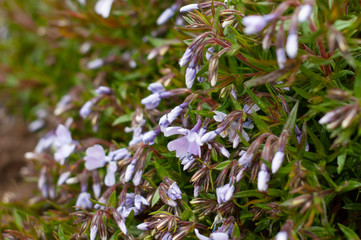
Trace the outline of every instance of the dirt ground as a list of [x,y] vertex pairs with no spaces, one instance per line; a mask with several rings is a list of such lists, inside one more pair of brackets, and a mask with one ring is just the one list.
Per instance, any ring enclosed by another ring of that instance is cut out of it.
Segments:
[[30,134],[27,130],[25,122],[20,118],[8,115],[6,110],[0,106],[0,184],[0,201],[9,201],[22,199],[31,195],[31,194],[35,188],[35,184],[24,181],[23,175],[27,172],[26,163],[24,156],[24,152],[32,151],[37,141],[35,134]]

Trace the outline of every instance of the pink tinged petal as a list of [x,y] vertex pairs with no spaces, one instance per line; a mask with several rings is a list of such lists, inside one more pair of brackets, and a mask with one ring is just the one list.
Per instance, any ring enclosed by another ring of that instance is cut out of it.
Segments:
[[115,180],[115,174],[117,170],[117,166],[116,162],[112,161],[113,162],[110,162],[107,168],[107,173],[105,177],[104,182],[106,186],[112,186],[114,185],[116,181]]
[[95,12],[100,15],[104,18],[105,18],[109,17],[113,1],[114,0],[98,0],[98,1],[95,6]]
[[272,168],[272,172],[273,174],[277,172],[281,166],[284,158],[284,154],[285,155],[283,151],[277,151],[272,161],[272,165],[271,168]]
[[174,140],[170,142],[169,142],[167,146],[169,151],[176,151],[176,157],[178,157],[178,158],[186,155],[188,150],[189,144],[187,137],[181,137],[181,138]]
[[219,232],[215,232],[217,233],[212,233],[210,236],[212,240],[228,240],[229,238],[228,234],[227,233]]
[[199,240],[211,240],[211,239],[199,233],[199,230],[195,228],[194,231],[196,235]]

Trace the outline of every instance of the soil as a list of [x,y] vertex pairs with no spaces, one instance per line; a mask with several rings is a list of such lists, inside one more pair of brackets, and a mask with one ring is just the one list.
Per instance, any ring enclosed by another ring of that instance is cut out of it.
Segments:
[[0,106],[0,184],[0,201],[6,202],[23,199],[31,195],[36,186],[35,184],[24,181],[24,174],[28,173],[27,163],[24,157],[25,153],[33,150],[35,145],[36,145],[37,139],[35,135],[28,132],[25,122],[20,117],[9,116],[4,108]]

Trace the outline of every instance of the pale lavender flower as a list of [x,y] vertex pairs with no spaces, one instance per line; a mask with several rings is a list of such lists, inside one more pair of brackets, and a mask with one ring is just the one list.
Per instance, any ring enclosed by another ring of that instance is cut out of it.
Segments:
[[186,72],[185,79],[187,88],[189,88],[190,89],[193,85],[195,79],[196,73],[196,69],[194,67],[190,67],[188,66],[187,70],[186,68]]
[[95,240],[97,233],[97,225],[93,225],[92,227],[91,225],[90,234],[90,240]]
[[150,205],[148,201],[142,196],[140,194],[136,194],[138,195],[135,195],[134,201],[134,205],[137,210],[141,210],[142,205],[148,206]]
[[125,182],[129,182],[132,178],[135,168],[135,165],[133,164],[129,164],[126,169],[124,180]]
[[97,199],[100,197],[101,193],[101,187],[100,182],[93,182],[92,187],[94,195]]
[[290,31],[290,32],[287,38],[286,47],[286,51],[289,58],[293,59],[297,56],[298,48],[298,36],[296,31]]
[[102,65],[103,67],[104,61],[105,60],[98,58],[96,59],[95,59],[87,63],[86,67],[89,69],[93,70],[94,69],[100,68]]
[[157,130],[149,131],[143,134],[142,139],[144,143],[149,143],[150,145],[154,144],[154,140],[161,131],[159,130],[161,129],[155,129]]
[[44,152],[44,151],[52,146],[56,138],[55,133],[54,131],[51,131],[39,140],[34,150],[35,153],[40,153]]
[[91,198],[91,195],[87,192],[81,192],[79,195],[77,200],[75,206],[78,207],[86,209],[91,209],[92,207],[92,203],[89,199]]
[[82,107],[79,112],[80,116],[84,119],[86,119],[88,116],[92,111],[92,107],[93,107],[95,103],[94,99],[91,99],[87,101]]
[[270,14],[262,16],[258,15],[252,15],[244,17],[242,22],[245,27],[246,27],[244,31],[247,35],[255,34],[258,33],[264,29],[268,23],[270,21],[276,18],[278,16],[275,14]]
[[214,55],[212,53],[216,52],[215,51],[215,47],[211,47],[207,49],[206,56],[206,58],[209,62],[210,58]]
[[216,131],[211,131],[207,133],[202,136],[201,141],[203,143],[205,143],[213,140],[218,134],[217,135]]
[[223,187],[219,187],[216,189],[217,199],[218,204],[221,204],[230,200],[232,197],[235,189],[233,184],[227,183],[229,184],[224,185]]
[[172,235],[171,237],[170,233],[167,232],[166,235],[165,233],[161,240],[172,240]]
[[260,110],[259,106],[255,104],[251,105],[253,106],[246,104],[245,104],[243,108],[243,111],[246,113],[251,115],[253,112],[256,112]]
[[115,174],[117,170],[117,163],[113,161],[112,161],[108,164],[106,176],[105,177],[104,182],[106,186],[112,186],[114,185],[116,181],[115,180]]
[[73,98],[69,95],[64,95],[57,104],[54,111],[54,114],[58,116],[59,115],[64,112],[67,106],[71,103],[72,99]]
[[142,180],[142,176],[143,172],[142,170],[138,170],[134,175],[133,180],[132,179],[134,186],[138,186],[139,185],[141,180]]
[[181,13],[191,11],[197,9],[199,9],[199,5],[197,4],[190,4],[186,5],[180,8],[180,11]]
[[113,1],[114,0],[98,0],[95,6],[95,12],[100,15],[104,18],[105,18],[109,17]]
[[275,240],[287,240],[288,238],[288,233],[285,231],[281,231],[275,236]]
[[137,229],[144,231],[150,230],[147,228],[149,227],[149,223],[147,222],[145,222],[137,225]]
[[86,4],[86,0],[78,0],[78,1],[81,5],[85,5]]
[[57,128],[55,132],[55,139],[53,145],[56,150],[54,154],[54,159],[63,165],[65,161],[66,158],[75,150],[77,143],[72,139],[70,131],[63,125],[61,123]]
[[156,20],[157,25],[162,25],[171,19],[174,15],[177,10],[178,6],[177,4],[173,4],[172,6],[168,8],[158,17],[157,22]]
[[168,91],[166,91],[162,85],[163,84],[157,83],[153,83],[149,85],[148,90],[152,92],[152,94],[145,98],[141,100],[141,102],[144,106],[145,104],[146,109],[152,109],[156,108],[159,104],[161,100],[161,99],[172,96],[173,94],[172,92]]
[[188,63],[192,56],[193,52],[194,46],[190,47],[188,47],[184,53],[182,57],[179,61],[180,68],[181,67],[182,67],[186,65]]
[[257,186],[258,190],[262,192],[266,192],[268,188],[268,183],[270,179],[270,175],[265,164],[263,163],[262,162],[260,169],[260,171],[258,173]]
[[189,169],[190,166],[194,163],[195,159],[193,155],[188,153],[185,156],[179,160],[182,160],[181,164],[184,165],[183,169],[184,171],[188,169]]
[[307,21],[307,20],[310,16],[312,13],[312,11],[313,9],[311,4],[305,4],[300,7],[300,10],[298,14],[298,22],[302,22],[300,23]]
[[215,232],[210,234],[210,238],[207,237],[199,233],[199,230],[195,228],[194,231],[195,232],[198,239],[203,240],[228,240],[229,238],[228,234],[223,232]]
[[176,182],[174,182],[169,188],[167,194],[172,200],[182,199],[182,193]]
[[167,147],[168,147],[169,151],[176,151],[176,155],[178,158],[186,156],[187,152],[188,153],[201,157],[201,147],[203,144],[201,141],[201,137],[199,133],[200,124],[200,122],[191,130],[180,127],[169,127],[165,129],[164,134],[166,137],[177,134],[184,135],[186,135],[185,136],[172,141],[168,143]]
[[189,105],[189,102],[185,102],[177,106],[173,109],[167,114],[164,115],[160,118],[159,125],[161,127],[161,131],[163,131],[179,116],[183,110],[183,109]]
[[107,95],[111,94],[112,90],[108,87],[104,86],[99,86],[95,91],[97,94],[102,95]]
[[284,158],[284,154],[285,156],[283,149],[279,149],[276,153],[273,158],[271,167],[272,171],[273,174],[277,172],[281,166]]
[[252,158],[253,160],[253,154],[249,154],[246,152],[242,150],[240,154],[241,156],[239,160],[238,159],[238,164],[239,164],[244,168],[250,167],[248,166],[250,165]]
[[64,182],[65,184],[65,182],[69,177],[71,173],[72,172],[68,171],[63,173],[59,176],[57,183],[58,186],[61,186]]
[[118,161],[125,158],[129,157],[130,155],[129,151],[125,148],[122,148],[117,150],[111,151],[109,152],[107,158],[108,161]]
[[93,146],[86,149],[86,155],[84,158],[85,162],[86,160],[85,166],[87,169],[91,171],[92,170],[103,167],[105,165],[107,161],[104,149],[102,149],[104,148],[100,145],[97,144]]
[[282,69],[284,68],[284,65],[287,59],[286,58],[286,54],[284,49],[282,48],[278,48],[277,50],[276,48],[276,53],[277,61],[279,68]]

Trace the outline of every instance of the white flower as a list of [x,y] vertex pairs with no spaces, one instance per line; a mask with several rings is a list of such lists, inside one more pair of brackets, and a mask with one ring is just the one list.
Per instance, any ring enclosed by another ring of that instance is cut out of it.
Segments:
[[98,0],[95,6],[95,12],[100,15],[104,18],[105,18],[109,17],[113,1],[114,0]]
[[293,59],[297,56],[298,48],[298,36],[296,32],[292,32],[288,35],[286,45],[286,51],[289,58]]
[[298,14],[298,21],[302,23],[303,22],[304,22],[309,18],[312,13],[312,5],[310,4],[305,4],[300,7],[300,10]]
[[281,231],[276,235],[275,240],[287,240],[288,239],[288,235],[286,231]]
[[260,169],[260,171],[258,173],[257,186],[258,190],[262,192],[266,192],[268,188],[268,181],[270,180],[270,176],[266,166],[263,162]]
[[284,158],[284,154],[285,155],[283,151],[282,150],[278,150],[274,156],[273,161],[272,159],[272,164],[271,169],[272,167],[272,172],[273,174],[277,172],[281,166]]
[[186,5],[180,8],[180,12],[183,12],[181,13],[191,11],[195,9],[199,9],[199,5],[197,4],[190,4]]

